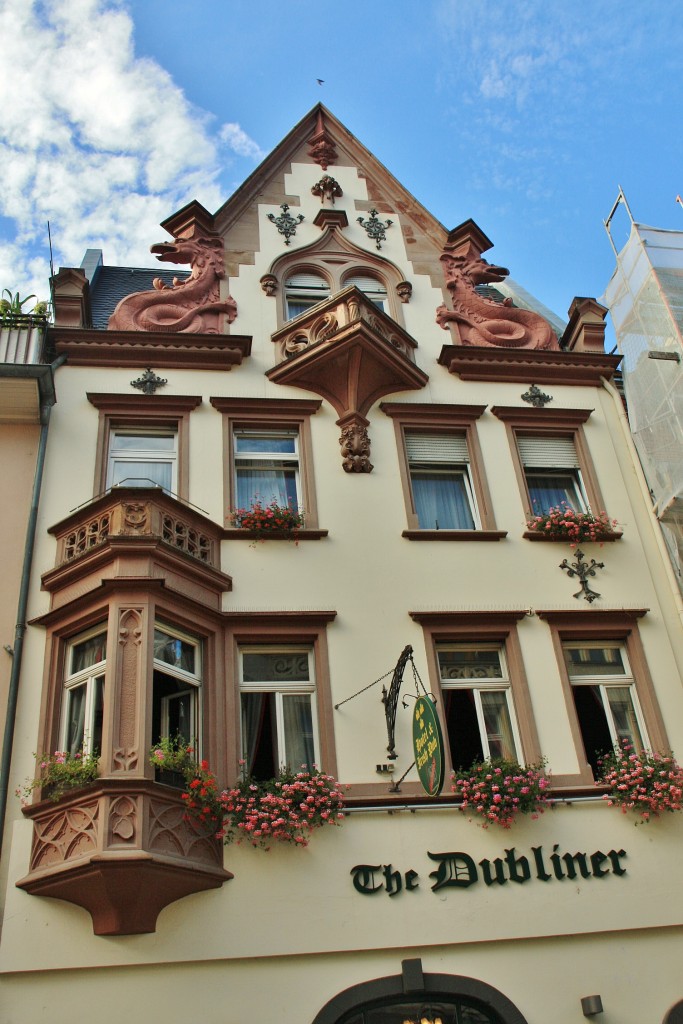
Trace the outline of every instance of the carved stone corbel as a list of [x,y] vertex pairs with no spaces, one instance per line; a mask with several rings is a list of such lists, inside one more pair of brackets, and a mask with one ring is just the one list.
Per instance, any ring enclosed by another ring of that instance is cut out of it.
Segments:
[[411,283],[407,281],[402,281],[395,287],[400,300],[403,303],[409,303],[412,293],[413,288]]
[[371,444],[367,428],[370,422],[364,417],[357,415],[352,415],[336,421],[341,428],[340,442],[343,468],[347,473],[370,473],[374,468],[369,458]]
[[278,280],[276,276],[272,274],[266,274],[261,277],[260,282],[261,287],[266,296],[270,297],[274,297],[276,293],[278,285]]

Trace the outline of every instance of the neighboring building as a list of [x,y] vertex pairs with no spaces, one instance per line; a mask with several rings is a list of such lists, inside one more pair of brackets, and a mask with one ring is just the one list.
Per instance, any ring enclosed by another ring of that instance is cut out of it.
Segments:
[[[4,920],[0,952],[4,1021],[59,1024],[93,1013],[101,1024],[150,1020],[306,1024],[397,1024],[424,1019],[445,1024],[571,1024],[604,1008],[605,1022],[681,1024],[683,903],[677,884],[683,813],[640,827],[603,801],[593,782],[597,752],[616,742],[683,752],[683,636],[671,578],[613,377],[619,359],[603,352],[604,309],[592,299],[575,299],[561,339],[530,296],[504,281],[507,271],[481,260],[492,244],[472,220],[448,233],[324,107],[315,107],[214,216],[193,202],[163,223],[172,240],[152,247],[161,261],[192,266],[191,276],[151,284],[88,253],[82,269],[62,269],[55,279],[54,352],[65,357],[48,441],[14,749],[12,787],[33,773],[33,750],[98,749],[100,778],[58,800],[11,806],[5,833]],[[222,784],[236,782],[242,759],[261,778],[281,764],[314,760],[350,788],[344,827],[322,829],[307,848],[226,846],[186,819],[180,793],[155,779],[149,746],[175,731],[196,739]],[[509,830],[479,828],[458,810],[447,780],[442,796],[427,797],[412,766],[413,698],[421,682],[434,696],[445,738],[447,772],[490,754],[530,764],[547,757],[557,802],[539,820],[523,817]],[[561,503],[606,510],[621,526],[606,545],[582,544],[585,557],[526,528],[531,511]],[[258,543],[230,517],[256,495],[306,510],[297,545],[284,537]],[[405,670],[401,698],[374,685],[400,661]],[[117,281],[127,274],[133,294],[116,297]],[[384,712],[397,711],[393,739]]]
[[[604,295],[614,323],[619,350],[623,356],[622,366],[629,418],[636,446],[650,490],[656,514],[660,522],[679,588],[683,591],[683,232],[650,227],[634,222],[625,195],[621,192],[606,222],[606,229],[616,257],[616,268]],[[612,219],[619,208],[627,213],[630,231],[628,239],[621,249],[617,249],[612,234]]]
[[2,569],[2,586],[0,590],[0,727],[0,735],[4,735],[7,707],[11,701],[12,677],[18,678],[14,661],[17,638],[20,646],[24,631],[21,610],[22,578],[26,564],[27,531],[31,522],[30,512],[36,479],[36,463],[45,437],[51,408],[55,401],[52,368],[44,364],[46,319],[42,316],[4,314],[0,319],[0,470],[4,484],[0,498],[0,565]]

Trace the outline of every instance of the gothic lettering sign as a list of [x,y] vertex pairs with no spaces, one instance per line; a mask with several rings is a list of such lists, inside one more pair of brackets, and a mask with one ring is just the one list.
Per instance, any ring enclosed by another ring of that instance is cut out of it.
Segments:
[[[621,861],[628,856],[625,850],[602,852],[562,852],[560,845],[556,843],[549,852],[541,846],[534,847],[526,854],[520,853],[513,847],[503,851],[503,856],[492,859],[484,858],[477,863],[467,852],[459,851],[426,854],[437,867],[429,873],[431,892],[437,892],[443,889],[465,889],[482,882],[486,887],[501,886],[511,883],[520,885],[536,880],[544,882],[583,879],[601,879],[610,876],[623,877],[627,872]],[[383,892],[391,898],[402,892],[415,892],[419,887],[419,873],[413,869],[403,872],[394,868],[392,864],[358,864],[350,870],[354,887],[362,896]]]
[[434,797],[440,794],[444,779],[444,746],[442,733],[434,703],[428,696],[419,696],[415,704],[413,715],[413,747],[416,767],[422,787],[428,796]]

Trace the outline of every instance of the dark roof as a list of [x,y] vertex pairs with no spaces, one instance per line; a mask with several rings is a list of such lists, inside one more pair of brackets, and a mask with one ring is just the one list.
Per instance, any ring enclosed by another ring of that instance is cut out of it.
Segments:
[[153,290],[153,278],[159,278],[171,287],[174,278],[184,280],[189,276],[189,272],[183,272],[176,269],[170,270],[151,268],[146,269],[111,266],[100,266],[97,270],[90,286],[90,297],[92,316],[92,326],[96,329],[106,330],[109,318],[120,300],[131,293]]

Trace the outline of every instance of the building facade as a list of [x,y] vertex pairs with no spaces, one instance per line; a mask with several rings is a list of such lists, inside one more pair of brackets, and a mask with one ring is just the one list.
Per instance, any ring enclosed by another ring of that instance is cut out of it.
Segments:
[[[34,772],[34,751],[82,751],[99,756],[99,778],[54,800],[38,788],[26,806],[10,805],[4,841],[3,1020],[65,1022],[85,1009],[105,1024],[120,1020],[280,1021],[295,1024],[394,1024],[422,1020],[452,1024],[569,1024],[590,1015],[627,1024],[683,1020],[683,992],[678,973],[683,906],[676,883],[683,815],[667,814],[640,827],[601,798],[596,753],[622,741],[658,751],[683,750],[683,635],[670,574],[613,377],[619,358],[603,353],[603,306],[576,298],[561,338],[528,295],[505,283],[507,270],[482,259],[492,243],[472,220],[448,233],[330,112],[319,106],[306,116],[218,212],[191,203],[162,224],[172,240],[152,246],[159,260],[190,272],[152,275],[106,266],[96,254],[54,278],[55,323],[49,338],[60,365],[40,502],[27,635],[14,735],[12,788]],[[224,787],[246,770],[262,780],[284,766],[315,763],[348,788],[343,825],[319,829],[308,846],[223,844],[188,815],[179,792],[158,780],[148,754],[152,744],[176,734],[194,741]],[[481,827],[450,790],[450,774],[490,756],[530,766],[545,758],[552,775],[552,803],[539,818],[520,816],[510,830]],[[412,764],[414,707],[429,693],[444,737],[446,783],[441,794],[427,795]],[[619,524],[577,549],[537,531],[534,516],[564,502],[578,511],[605,510]],[[263,540],[234,512],[257,503],[304,511],[302,528]]]

